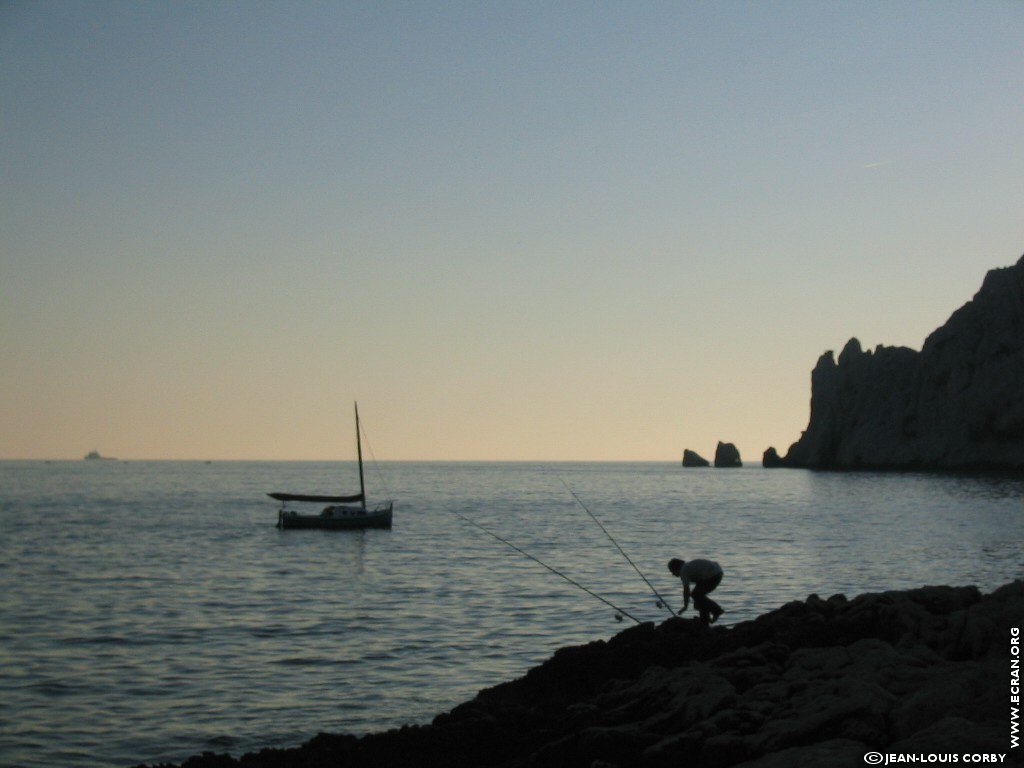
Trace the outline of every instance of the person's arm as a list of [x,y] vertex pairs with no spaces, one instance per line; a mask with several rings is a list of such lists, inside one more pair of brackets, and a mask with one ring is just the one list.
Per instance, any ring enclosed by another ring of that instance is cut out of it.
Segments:
[[690,598],[689,580],[685,576],[681,577],[683,585],[683,606],[678,615],[680,615],[688,609]]

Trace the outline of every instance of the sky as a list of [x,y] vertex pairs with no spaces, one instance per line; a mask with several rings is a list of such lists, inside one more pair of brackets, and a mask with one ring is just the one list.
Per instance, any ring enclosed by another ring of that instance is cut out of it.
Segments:
[[353,459],[352,404],[356,400],[377,460],[679,461],[685,447],[712,458],[718,440],[735,443],[749,462],[771,445],[784,452],[808,424],[811,370],[819,356],[856,336],[863,344],[920,347],[925,337],[977,291],[987,270],[1017,262],[1024,245],[1024,2],[353,2],[40,2],[0,5],[0,458],[79,458],[92,449],[124,459]]

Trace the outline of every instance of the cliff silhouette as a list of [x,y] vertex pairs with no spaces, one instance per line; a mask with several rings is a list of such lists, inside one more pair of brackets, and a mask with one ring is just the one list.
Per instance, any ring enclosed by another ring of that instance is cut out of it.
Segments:
[[921,350],[880,345],[873,351],[864,351],[856,338],[850,339],[836,361],[831,350],[821,356],[812,372],[810,421],[800,438],[781,459],[772,447],[765,452],[764,465],[823,469],[1024,470],[1024,256],[1014,266],[990,270],[976,295],[927,338]]

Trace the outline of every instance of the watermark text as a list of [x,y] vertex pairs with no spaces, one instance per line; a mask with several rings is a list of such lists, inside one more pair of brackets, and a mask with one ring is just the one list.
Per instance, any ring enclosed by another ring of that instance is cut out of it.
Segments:
[[864,762],[870,765],[913,764],[1001,764],[1005,762],[1008,755],[995,753],[893,753],[867,752],[864,757]]
[[1019,748],[1020,704],[1020,658],[1021,652],[1019,627],[1013,627],[1010,631],[1010,640],[1009,711],[1010,748],[1014,750]]

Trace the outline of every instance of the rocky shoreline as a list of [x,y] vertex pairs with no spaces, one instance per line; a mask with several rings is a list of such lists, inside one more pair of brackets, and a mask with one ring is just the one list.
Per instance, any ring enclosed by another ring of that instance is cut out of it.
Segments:
[[577,766],[581,768],[699,766],[703,768],[863,765],[866,752],[995,755],[993,763],[1020,764],[1024,750],[1010,746],[1011,630],[1024,624],[1024,581],[1017,580],[985,596],[974,587],[943,586],[823,599],[813,595],[736,626],[703,628],[693,619],[674,618],[629,628],[608,640],[562,649],[521,678],[488,689],[425,726],[411,726],[366,736],[321,734],[298,748],[264,750],[237,758],[209,753],[187,759],[182,768],[268,768],[330,766],[466,766]]

